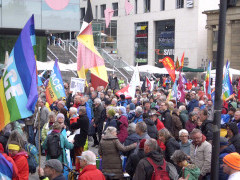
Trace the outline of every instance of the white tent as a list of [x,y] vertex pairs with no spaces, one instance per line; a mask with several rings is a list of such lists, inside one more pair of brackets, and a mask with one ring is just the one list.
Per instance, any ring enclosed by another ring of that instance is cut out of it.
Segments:
[[[167,68],[159,68],[155,66],[149,65],[141,65],[143,66],[138,66],[139,72],[144,72],[152,74],[169,74],[167,70],[165,69]],[[174,72],[177,74],[179,74],[179,72],[177,71]],[[183,72],[182,74],[184,74]]]

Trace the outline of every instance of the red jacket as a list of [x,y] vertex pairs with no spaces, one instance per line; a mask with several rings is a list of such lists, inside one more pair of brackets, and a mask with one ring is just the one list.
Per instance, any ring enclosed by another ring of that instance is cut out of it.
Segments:
[[16,155],[12,157],[18,169],[18,180],[28,180],[29,178],[29,169],[28,162],[27,160],[28,156],[27,152],[23,151],[25,152],[20,152]]
[[165,127],[163,123],[158,119],[156,120],[157,122],[156,126],[158,131],[164,128]]
[[127,132],[128,122],[127,117],[123,115],[121,115],[121,117],[119,119],[120,123],[121,121],[120,130],[117,136],[118,136],[118,138],[121,143],[125,142],[125,141],[128,136],[128,130]]
[[100,170],[97,169],[95,165],[88,165],[84,167],[78,178],[78,180],[96,180],[94,179],[99,180],[105,180],[105,177]]

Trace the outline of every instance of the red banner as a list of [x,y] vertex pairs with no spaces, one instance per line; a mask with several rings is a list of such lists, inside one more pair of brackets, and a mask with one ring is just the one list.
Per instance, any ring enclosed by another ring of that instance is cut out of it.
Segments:
[[180,69],[182,69],[184,64],[184,52],[181,59],[181,65]]
[[176,77],[175,72],[175,68],[173,60],[169,57],[168,56],[163,59],[158,61],[161,62],[162,62],[164,66],[167,70],[173,82],[175,82]]
[[125,99],[131,99],[132,98],[129,93],[128,91],[129,87],[129,83],[127,86],[123,88],[116,92],[116,94],[119,98],[121,94],[124,94],[125,95]]
[[150,80],[146,77],[146,82],[148,90],[152,91],[150,90],[152,89]]

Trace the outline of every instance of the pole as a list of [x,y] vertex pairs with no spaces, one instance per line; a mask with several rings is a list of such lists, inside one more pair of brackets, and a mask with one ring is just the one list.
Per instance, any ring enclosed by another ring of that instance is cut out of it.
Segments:
[[226,14],[227,8],[227,0],[220,0],[219,24],[218,37],[217,54],[216,69],[216,73],[215,94],[214,112],[213,131],[213,138],[212,149],[211,170],[211,180],[218,180],[219,170],[219,161],[220,141],[220,126],[221,116],[222,98],[221,100],[222,92],[223,71],[224,60],[224,56],[225,36]]
[[37,103],[37,108],[38,116],[37,114],[38,126],[38,133],[37,131],[39,138],[38,137],[38,142],[39,156],[39,169],[41,166],[41,143],[40,138],[41,140],[40,126],[40,114],[38,102]]

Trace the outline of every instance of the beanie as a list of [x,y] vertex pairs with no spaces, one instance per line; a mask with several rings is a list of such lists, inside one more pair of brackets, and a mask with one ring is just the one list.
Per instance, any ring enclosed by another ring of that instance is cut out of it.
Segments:
[[130,106],[130,110],[135,110],[135,104],[134,103],[130,103],[129,108]]
[[240,171],[240,157],[239,153],[235,152],[233,153],[231,153],[227,155],[223,158],[223,162],[233,169]]
[[57,121],[59,118],[63,118],[65,121],[65,118],[63,114],[62,113],[58,113],[57,117],[56,118]]

